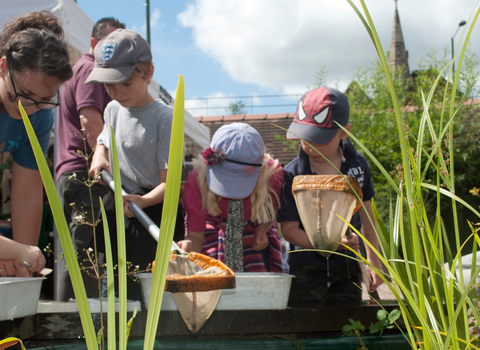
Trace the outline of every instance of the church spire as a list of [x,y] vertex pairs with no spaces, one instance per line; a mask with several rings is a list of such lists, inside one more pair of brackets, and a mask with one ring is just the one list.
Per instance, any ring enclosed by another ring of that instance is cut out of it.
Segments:
[[389,55],[389,65],[392,67],[400,69],[400,68],[404,68],[403,72],[405,79],[410,79],[410,74],[408,62],[408,52],[405,47],[405,43],[403,37],[397,6],[397,0],[395,0],[395,11],[393,27],[392,32],[391,43]]

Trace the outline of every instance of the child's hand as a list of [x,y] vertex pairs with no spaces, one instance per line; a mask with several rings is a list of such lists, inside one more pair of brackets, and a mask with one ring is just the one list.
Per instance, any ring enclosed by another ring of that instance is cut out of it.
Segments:
[[[370,275],[370,281],[369,292],[374,292],[383,282],[383,281],[380,277],[370,265],[367,265],[367,269]],[[381,262],[379,258],[374,254],[370,256],[369,255],[368,260],[369,262],[380,271],[383,271],[383,267]]]
[[130,217],[135,217],[134,213],[130,210],[129,205],[130,202],[134,202],[141,210],[145,207],[145,204],[142,196],[138,195],[134,195],[126,194],[128,195],[123,195],[124,213],[127,217],[132,218]]
[[254,240],[252,243],[252,249],[256,251],[259,251],[264,249],[267,248],[269,243],[268,238],[266,232],[265,232],[257,227],[255,230],[254,235]]
[[108,158],[108,150],[102,145],[97,145],[96,148],[89,171],[89,174],[91,177],[99,179],[99,183],[105,185],[100,176],[102,169],[110,169],[110,164]]
[[359,239],[358,235],[353,232],[352,231],[350,237],[344,236],[339,247],[338,246],[337,251],[347,249],[343,246],[345,245],[350,247],[354,250],[356,250],[360,249]]
[[191,252],[193,249],[193,242],[190,240],[187,239],[177,242],[177,244],[180,248],[181,249],[186,252]]

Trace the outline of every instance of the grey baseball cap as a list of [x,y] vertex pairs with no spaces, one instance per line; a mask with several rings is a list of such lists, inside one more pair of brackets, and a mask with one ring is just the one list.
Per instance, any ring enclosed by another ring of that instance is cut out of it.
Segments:
[[84,84],[93,83],[117,84],[127,80],[134,71],[138,63],[151,60],[152,56],[149,44],[141,35],[131,30],[123,29],[117,29],[98,42],[94,49],[95,63],[94,68]]

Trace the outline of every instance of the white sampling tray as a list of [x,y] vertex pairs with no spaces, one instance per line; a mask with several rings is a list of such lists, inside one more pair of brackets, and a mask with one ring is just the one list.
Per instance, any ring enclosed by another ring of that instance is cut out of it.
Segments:
[[[268,272],[262,273],[253,273],[235,272],[236,284],[236,289],[223,289],[220,298],[215,310],[256,310],[279,309],[286,309],[290,290],[291,281],[294,276],[288,274]],[[136,275],[140,280],[141,287],[143,292],[145,304],[147,309],[149,301],[152,278],[152,273],[141,273]],[[168,292],[164,292],[161,311],[174,311],[178,310],[172,293]]]
[[[37,313],[78,313],[78,307],[75,299],[71,299],[65,302],[61,301],[41,300],[38,302],[38,306]],[[100,313],[100,302],[98,298],[89,298],[88,300],[91,313]],[[127,312],[133,312],[136,307],[137,311],[142,310],[140,301],[127,300]],[[107,312],[108,303],[106,298],[102,298],[102,312],[106,314]],[[115,309],[116,312],[119,312],[119,305],[118,298],[116,298]]]
[[0,321],[35,315],[37,311],[37,305],[39,300],[42,282],[45,277],[33,277],[29,278],[17,277],[0,277]]

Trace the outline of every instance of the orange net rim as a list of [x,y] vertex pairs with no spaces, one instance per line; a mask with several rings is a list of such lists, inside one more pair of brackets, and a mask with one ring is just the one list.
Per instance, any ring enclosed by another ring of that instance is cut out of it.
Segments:
[[[359,198],[363,199],[363,192],[356,178],[352,176],[344,175],[299,175],[294,178],[292,186],[292,193],[304,190],[318,189],[319,190],[330,190],[350,193],[355,196],[358,194]],[[362,203],[357,199],[357,204],[354,213],[360,209]]]
[[[202,254],[194,252],[190,252],[186,258],[187,259],[200,267],[204,270],[211,267],[218,267],[223,271],[219,273],[208,275],[198,275],[186,276],[177,274],[171,275],[167,275],[165,287],[165,290],[173,293],[180,292],[199,292],[223,289],[232,289],[236,287],[235,280],[235,273],[225,264],[217,260]],[[173,251],[170,256],[170,261],[174,261],[179,257]],[[152,274],[155,265],[153,261],[152,266]]]

